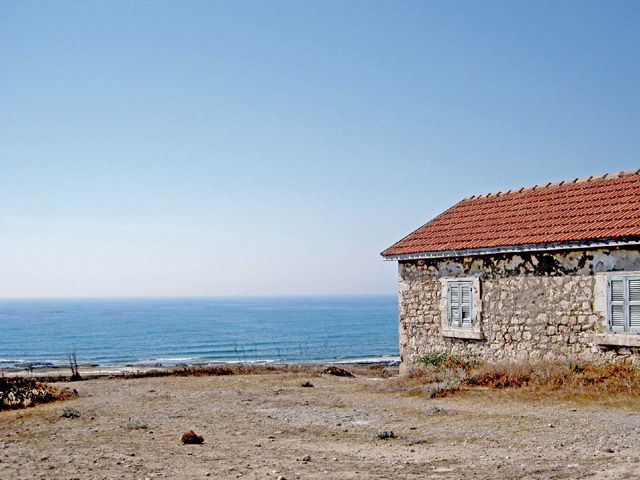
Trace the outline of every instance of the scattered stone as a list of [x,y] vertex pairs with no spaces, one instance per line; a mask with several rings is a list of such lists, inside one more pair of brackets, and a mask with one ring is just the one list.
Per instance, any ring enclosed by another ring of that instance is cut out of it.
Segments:
[[308,388],[314,387],[314,385],[309,381],[305,381],[301,383],[301,387]]
[[311,457],[310,455],[306,455],[302,457],[302,461],[304,462],[307,462],[311,461]]
[[285,480],[287,479],[283,476],[279,476],[278,478],[277,476],[277,480]]
[[348,371],[342,368],[334,366],[329,366],[322,371],[323,374],[327,374],[337,376],[354,378],[354,375]]
[[181,438],[181,442],[184,444],[201,444],[204,442],[204,438],[201,436],[197,434],[192,430],[190,430],[190,431],[183,434]]
[[207,472],[206,471],[205,476],[209,477],[207,476],[211,476],[211,472]]
[[607,453],[615,453],[615,449],[614,449],[610,447],[606,448],[603,450]]

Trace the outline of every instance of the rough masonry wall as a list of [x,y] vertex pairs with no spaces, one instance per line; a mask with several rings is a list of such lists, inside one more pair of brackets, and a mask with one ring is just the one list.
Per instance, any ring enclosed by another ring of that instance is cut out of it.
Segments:
[[[636,250],[601,250],[549,253],[530,253],[432,260],[414,260],[399,263],[400,348],[403,364],[410,365],[429,352],[447,352],[455,354],[470,354],[498,360],[595,360],[628,358],[635,361],[639,358],[637,350],[624,347],[604,347],[594,342],[595,334],[605,334],[607,329],[603,311],[596,309],[597,284],[596,273],[619,271],[640,271],[640,252]],[[483,339],[477,340],[443,337],[442,322],[446,320],[441,301],[443,279],[480,277],[482,309],[481,320]]]

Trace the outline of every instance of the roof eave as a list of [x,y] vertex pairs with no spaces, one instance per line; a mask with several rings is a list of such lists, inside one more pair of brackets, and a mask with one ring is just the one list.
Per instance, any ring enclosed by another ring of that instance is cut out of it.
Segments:
[[608,247],[618,247],[640,245],[640,239],[627,239],[623,240],[617,239],[604,240],[600,240],[569,242],[563,242],[509,246],[445,251],[412,253],[408,254],[392,255],[382,255],[385,261],[397,261],[461,257],[476,256],[496,254],[541,251],[573,250],[578,249],[590,249]]

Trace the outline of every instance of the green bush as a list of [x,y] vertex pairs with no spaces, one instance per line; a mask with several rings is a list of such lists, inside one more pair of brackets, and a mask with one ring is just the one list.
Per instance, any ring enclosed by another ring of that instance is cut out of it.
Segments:
[[418,360],[422,365],[438,368],[460,368],[466,370],[478,367],[480,364],[479,358],[468,355],[453,355],[446,352],[430,352]]

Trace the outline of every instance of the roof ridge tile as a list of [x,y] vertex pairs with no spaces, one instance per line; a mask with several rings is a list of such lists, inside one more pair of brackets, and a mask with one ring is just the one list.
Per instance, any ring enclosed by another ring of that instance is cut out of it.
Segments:
[[464,198],[463,201],[476,199],[481,199],[504,196],[509,194],[524,193],[531,191],[540,191],[546,189],[573,185],[583,183],[591,183],[604,180],[611,180],[640,174],[640,169],[630,171],[622,171],[614,173],[607,173],[597,176],[592,176],[581,178],[576,177],[575,179],[566,181],[566,180],[554,183],[550,182],[546,184],[539,184],[528,187],[522,187],[518,189],[511,189],[505,192],[501,191],[495,193],[491,192],[485,194],[473,195]]

